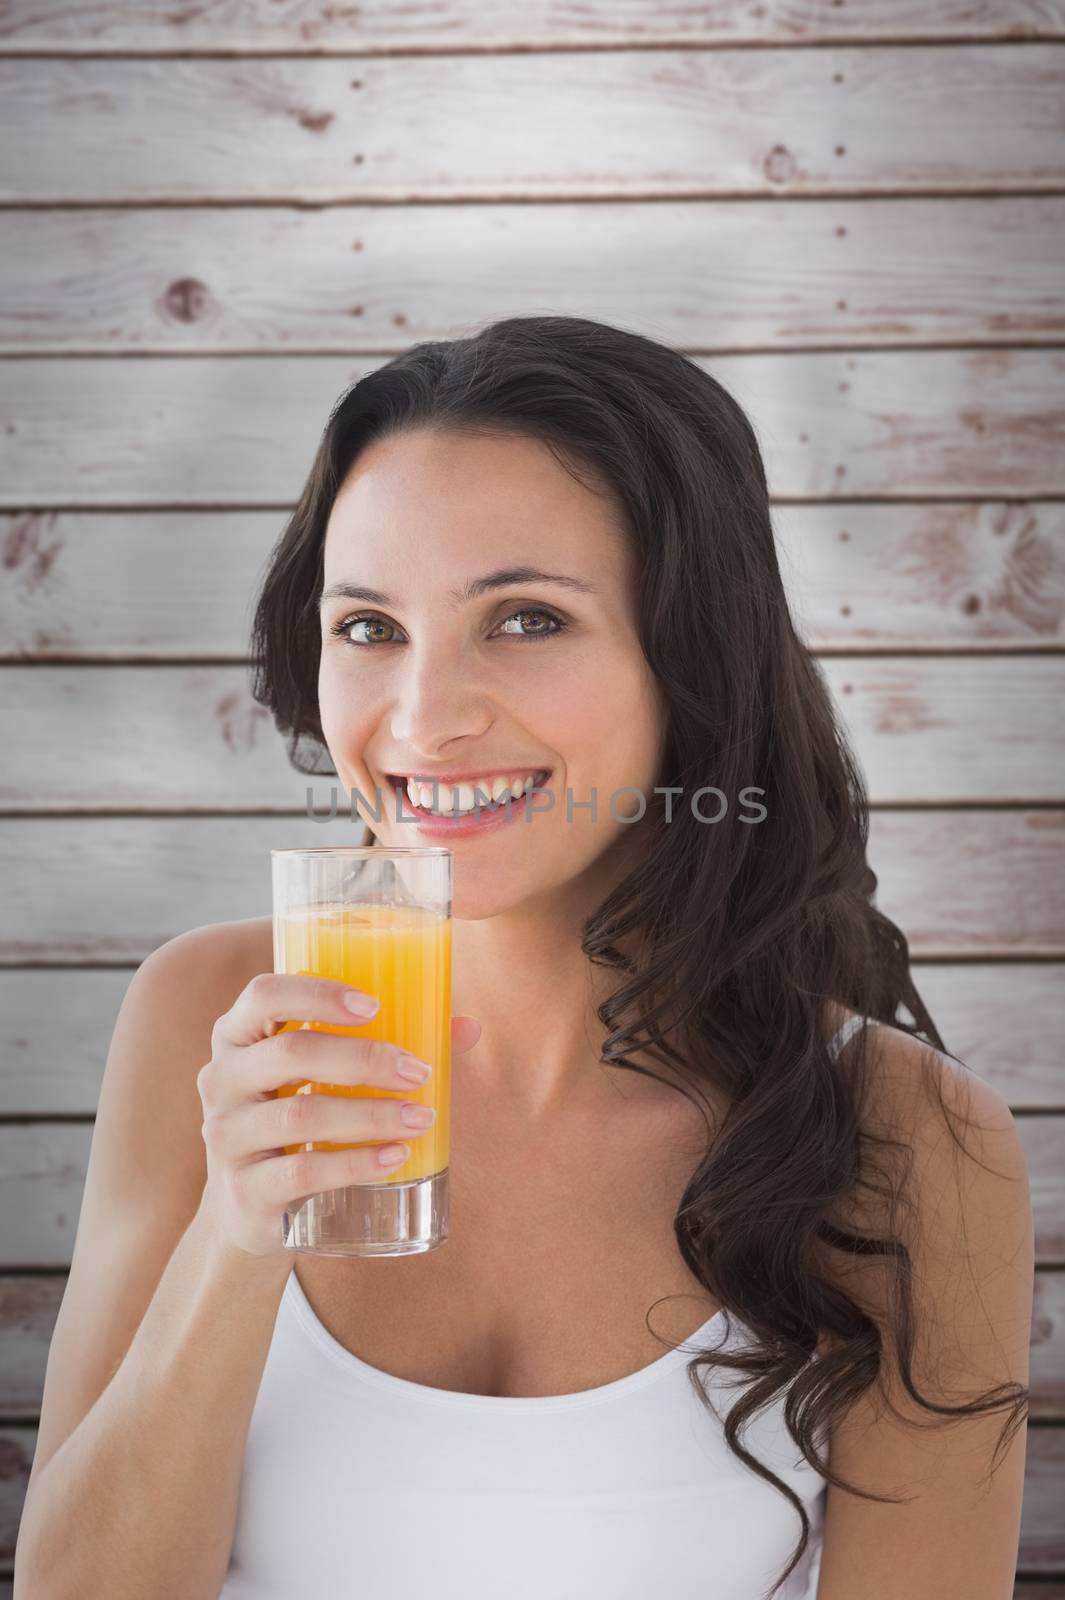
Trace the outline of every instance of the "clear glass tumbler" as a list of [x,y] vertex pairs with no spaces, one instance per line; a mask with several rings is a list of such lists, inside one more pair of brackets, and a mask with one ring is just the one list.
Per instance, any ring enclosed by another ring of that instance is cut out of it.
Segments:
[[[436,1120],[426,1132],[404,1131],[402,1139],[412,1151],[406,1162],[376,1181],[311,1196],[283,1215],[283,1242],[293,1250],[330,1255],[381,1256],[426,1252],[447,1239],[451,1040],[451,933],[453,852],[446,848],[390,848],[365,846],[272,850],[274,972],[338,978],[379,999],[379,1011],[370,1021],[349,1026],[288,1022],[282,1029],[301,1028],[390,1041],[429,1063],[434,1070],[426,1085],[394,1092],[372,1087],[303,1082],[282,1086],[278,1095],[316,1092],[338,1096],[414,1099],[436,1108]],[[391,1139],[342,1144],[320,1142],[285,1149],[336,1150],[396,1142]]]

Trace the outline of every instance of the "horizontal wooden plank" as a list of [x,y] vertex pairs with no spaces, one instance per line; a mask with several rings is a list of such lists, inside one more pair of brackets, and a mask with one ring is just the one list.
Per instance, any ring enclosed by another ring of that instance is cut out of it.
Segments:
[[1060,1575],[1065,1569],[1065,1525],[1060,1512],[1062,1487],[1065,1482],[1065,1427],[1035,1427],[1028,1430],[1024,1493],[1018,1567],[1022,1571]]
[[[40,1412],[48,1351],[67,1279],[65,1271],[49,1275],[20,1275],[16,1273],[0,1276],[0,1413],[7,1419],[36,1420]],[[1041,1267],[1036,1273],[1031,1353],[1031,1417],[1046,1420],[1065,1420],[1065,1273]]]
[[1065,657],[947,657],[876,659],[834,657],[819,664],[862,767],[872,803],[988,801],[1032,803],[1065,799],[1065,742],[1061,738],[1061,708],[1065,701]]
[[[157,356],[140,358],[0,359],[0,507],[11,509],[89,507],[291,506],[299,497],[329,414],[340,395],[383,361],[304,356],[214,357]],[[1065,349],[917,350],[898,351],[774,353],[690,358],[729,390],[755,426],[773,497],[802,500],[1047,498],[1065,496]]]
[[[797,627],[812,650],[823,652],[904,649],[1056,650],[1065,645],[1065,503],[988,501],[980,503],[872,504],[857,502],[776,505],[774,518],[781,568]],[[253,596],[285,517],[280,511],[51,511],[0,514],[0,660],[248,659]]]
[[[137,962],[160,943],[191,926],[270,913],[269,849],[361,843],[366,833],[342,811],[330,822],[305,816],[233,816],[0,818],[0,880],[5,883],[7,916],[0,932],[0,963],[72,964]],[[1062,895],[1065,812],[1058,810],[944,810],[877,810],[870,817],[869,859],[877,876],[876,904],[905,932],[912,956],[933,959],[1065,956],[1065,906]]]
[[614,321],[653,326],[659,340],[702,350],[1060,341],[1065,329],[1065,291],[1060,266],[1065,234],[1065,197],[937,199],[667,202],[656,205],[651,228],[645,205],[635,203],[365,207],[301,210],[255,206],[209,209],[26,210],[6,217],[0,265],[0,350],[15,352],[390,351],[402,325],[411,338],[431,338],[477,320],[490,281],[495,316],[535,314],[553,292],[570,304],[595,308],[622,258],[627,269],[610,296]]
[[[999,1090],[1014,1109],[1065,1109],[1065,1076],[1061,1069],[1062,1045],[1061,1022],[1065,1012],[1065,965],[1053,963],[918,962],[912,970],[916,987],[935,1021],[946,1048]],[[14,1068],[16,1057],[9,1052],[8,1059]]]
[[[6,918],[0,938],[0,963],[18,961],[80,964],[85,961],[125,963],[141,961],[152,949],[186,928],[271,913],[270,848],[361,844],[367,839],[366,829],[341,816],[328,824],[304,817],[136,817],[29,820],[0,818],[0,877],[6,874]],[[13,893],[11,871],[21,861],[24,889]]]
[[[4,1202],[0,1209],[0,1266],[5,1270],[69,1267],[79,1213],[92,1134],[91,1124],[30,1122],[23,1124],[0,1123],[0,1188]],[[1065,1115],[1038,1114],[1015,1119],[1025,1148],[1035,1218],[1037,1259],[1045,1265],[1065,1263]]]
[[0,1124],[0,1183],[5,1200],[0,1212],[0,1261],[5,1269],[30,1267],[69,1268],[82,1200],[93,1129],[90,1124],[34,1123],[26,1124]]
[[132,976],[130,968],[76,970],[0,970],[0,1059],[5,1065],[0,1077],[0,1114],[94,1115],[98,1102],[103,1070],[117,1013]]
[[[75,810],[298,811],[308,806],[327,811],[335,790],[346,807],[351,799],[336,778],[310,780],[293,769],[268,709],[254,702],[245,666],[0,666],[0,747],[22,753],[0,779],[0,809],[42,813]],[[843,726],[862,767],[872,803],[1065,803],[1065,743],[1060,738],[1060,710],[1065,701],[1064,655],[1024,657],[831,658],[819,664]],[[395,796],[382,790],[381,803],[395,812]]]
[[867,0],[842,8],[827,0],[773,0],[743,8],[724,0],[705,0],[695,8],[669,0],[584,0],[578,15],[567,5],[500,0],[439,0],[431,5],[395,5],[392,0],[371,0],[356,7],[322,5],[319,0],[288,0],[284,6],[263,4],[263,0],[204,0],[193,8],[175,9],[170,0],[100,0],[88,10],[82,0],[7,0],[0,21],[0,52],[140,52],[188,54],[218,51],[301,54],[511,50],[739,44],[816,45],[828,42],[1047,39],[1065,37],[1065,9],[1059,0],[938,0],[934,8],[915,0]]
[[1035,1277],[1030,1365],[1031,1417],[1043,1419],[1065,1420],[1065,1273],[1048,1269],[1039,1269]]
[[943,959],[964,955],[1060,956],[1065,950],[1065,872],[1060,858],[1065,847],[1065,814],[1059,811],[953,811],[948,808],[934,811],[875,811],[870,818],[869,859],[878,879],[875,904],[904,931],[912,955]]
[[1035,1218],[1038,1258],[1045,1263],[1065,1264],[1065,1117],[1055,1114],[1036,1114],[1016,1117],[1015,1123],[1023,1144],[1030,1180],[1032,1206]]
[[[888,45],[807,49],[686,51],[648,50],[503,54],[406,55],[384,58],[71,59],[44,57],[0,60],[0,200],[7,202],[382,202],[738,195],[947,192],[1061,188],[1065,135],[1058,112],[1065,76],[1060,53],[1041,43],[985,43],[924,50]],[[974,115],[974,107],[994,100],[998,116]]]
[[[190,511],[170,512],[36,512],[0,514],[0,659],[47,659],[53,657],[97,659],[228,657],[244,660],[249,657],[253,599],[271,549],[286,519],[284,513],[273,511]],[[1038,542],[1056,542],[1056,506]],[[992,561],[1006,542],[980,538]],[[1060,535],[1065,546],[1065,507],[1061,508]]]
[[[1024,1495],[1018,1569],[1054,1575],[1065,1569],[1065,1538],[1059,1508],[1061,1486],[1065,1478],[1065,1427],[1035,1427],[1028,1430]],[[36,1441],[36,1428],[10,1424],[0,1427],[0,1446],[6,1469],[0,1481],[0,1559],[11,1562]],[[1015,1594],[1025,1600],[1057,1600],[1065,1585],[1019,1584]],[[1000,1411],[1000,1426],[1006,1415]]]
[[[11,784],[0,778],[0,806],[22,810],[170,809],[190,812],[276,810],[295,813],[305,808],[308,785],[318,808],[329,809],[331,779],[310,779],[294,770],[268,710],[253,701],[245,666],[195,667],[80,666],[0,667],[0,744],[8,737],[25,753],[25,776]],[[1036,658],[1054,666],[1057,658]]]
[[[993,501],[973,504],[885,505],[777,505],[773,513],[782,570],[799,630],[815,651],[923,648],[952,650],[969,645],[984,649],[1057,648],[1065,637],[1065,505]],[[32,553],[42,542],[31,526],[25,542]],[[26,560],[32,572],[33,553]]]
[[0,1559],[13,1565],[16,1539],[23,1508],[30,1470],[36,1445],[37,1427],[0,1425],[0,1458],[3,1462],[3,1469],[0,1473]]
[[[999,1090],[1014,1109],[1065,1110],[1065,1076],[1061,1071],[1061,1019],[1065,1012],[1065,964],[1011,962],[915,963],[914,979],[949,1051]],[[114,1022],[133,971],[128,967],[111,968],[0,969],[0,1058],[6,1064],[0,1078],[0,1116],[93,1115],[98,1103],[101,1080]]]

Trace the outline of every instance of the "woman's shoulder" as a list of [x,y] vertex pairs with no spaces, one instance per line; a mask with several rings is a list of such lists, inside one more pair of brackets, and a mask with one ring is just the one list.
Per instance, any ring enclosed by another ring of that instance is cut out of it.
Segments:
[[[962,1062],[900,1028],[879,1022],[867,1028],[867,1064],[859,1094],[863,1182],[843,1199],[833,1220],[847,1229],[878,1238],[899,1237],[910,1252],[924,1305],[933,1286],[945,1296],[957,1291],[952,1274],[962,1268],[979,1276],[984,1262],[993,1275],[996,1262],[1022,1259],[1031,1242],[1031,1198],[1024,1148],[1007,1100],[993,1085]],[[831,1251],[821,1265],[882,1324],[890,1289],[887,1257],[858,1255],[843,1258]]]
[[233,999],[256,973],[273,970],[272,918],[265,916],[203,924],[177,934],[155,948],[142,964],[142,970],[155,986],[179,988],[187,993],[190,982],[196,989],[233,990]]
[[964,1063],[904,1029],[873,1018],[861,1019],[860,1014],[835,1001],[826,1006],[826,1027],[828,1040],[836,1039],[844,1029],[845,1050],[863,1029],[846,1027],[847,1023],[863,1020],[868,1041],[866,1103],[871,1119],[883,1125],[916,1134],[941,1124],[944,1111],[963,1114],[988,1112],[999,1120],[1010,1115],[1005,1097]]
[[[878,1235],[900,1222],[892,1204],[902,1193],[911,1224],[921,1233],[936,1218],[943,1233],[950,1216],[962,1231],[968,1221],[986,1238],[995,1235],[999,1225],[1024,1227],[1024,1209],[1028,1202],[1028,1178],[1024,1148],[1014,1116],[1004,1095],[965,1063],[900,1028],[879,1021],[866,1027],[868,1047],[862,1081],[855,1084],[863,1142],[862,1169],[869,1181],[845,1200],[846,1226]],[[875,1260],[866,1267],[875,1278],[879,1269]],[[854,1015],[840,1008],[839,1017]]]

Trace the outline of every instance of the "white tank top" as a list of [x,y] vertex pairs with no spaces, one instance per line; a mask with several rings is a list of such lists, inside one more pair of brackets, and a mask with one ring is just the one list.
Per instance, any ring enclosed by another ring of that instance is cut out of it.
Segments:
[[[798,1514],[782,1493],[745,1466],[727,1447],[721,1425],[694,1393],[686,1368],[698,1348],[727,1349],[743,1343],[743,1323],[720,1310],[681,1345],[633,1374],[587,1391],[548,1397],[494,1397],[448,1391],[395,1377],[365,1363],[335,1340],[315,1315],[293,1270],[282,1297],[245,1448],[234,1539],[220,1600],[493,1600],[644,1600],[659,1592],[677,1600],[760,1600],[790,1559],[801,1529]],[[752,1420],[740,1441],[795,1491],[811,1520],[809,1547],[776,1600],[813,1600],[817,1586],[827,1484],[804,1459],[785,1428],[782,1395]],[[735,1375],[702,1368],[701,1382],[720,1420],[735,1401]],[[851,1016],[829,1046],[839,1051],[863,1021]]]

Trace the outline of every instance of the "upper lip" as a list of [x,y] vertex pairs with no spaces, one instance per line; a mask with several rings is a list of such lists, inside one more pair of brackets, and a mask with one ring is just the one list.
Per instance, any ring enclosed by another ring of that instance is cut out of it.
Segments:
[[508,777],[512,779],[529,774],[549,773],[551,769],[535,765],[528,765],[476,771],[472,772],[423,773],[407,773],[395,772],[387,775],[391,777],[428,783],[438,782],[451,784],[492,779],[499,777]]

